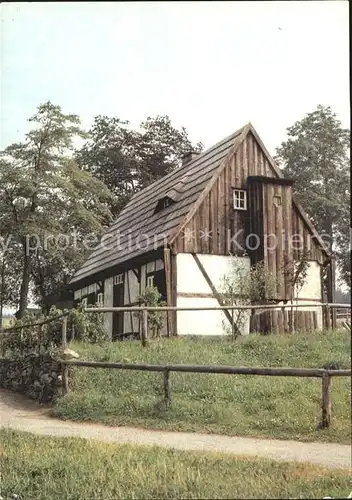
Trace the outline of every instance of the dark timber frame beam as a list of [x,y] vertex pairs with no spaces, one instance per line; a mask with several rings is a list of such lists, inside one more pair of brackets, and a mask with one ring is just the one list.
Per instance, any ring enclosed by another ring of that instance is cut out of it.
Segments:
[[[211,280],[199,258],[195,253],[191,253],[196,263],[207,283],[212,291],[213,295],[217,300],[220,306],[224,306],[225,305],[222,299],[215,286]],[[237,334],[241,334],[237,327],[233,322],[232,316],[229,312],[228,310],[223,310],[224,313],[230,324],[234,330]]]
[[[172,307],[172,294],[171,292],[172,288],[171,283],[172,279],[171,274],[171,253],[169,248],[164,248],[164,266],[166,285],[167,305]],[[167,335],[169,336],[173,335],[172,328],[172,321],[170,316],[170,312],[167,312]]]

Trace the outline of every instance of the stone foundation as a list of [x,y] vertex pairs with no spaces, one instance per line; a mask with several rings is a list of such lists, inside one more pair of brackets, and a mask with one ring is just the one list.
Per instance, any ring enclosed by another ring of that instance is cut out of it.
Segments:
[[56,361],[47,355],[40,356],[34,355],[29,355],[23,358],[15,360],[4,359],[0,359],[0,386],[15,392],[19,392],[28,396],[40,402],[48,403],[55,399],[59,392],[61,384],[61,365]]

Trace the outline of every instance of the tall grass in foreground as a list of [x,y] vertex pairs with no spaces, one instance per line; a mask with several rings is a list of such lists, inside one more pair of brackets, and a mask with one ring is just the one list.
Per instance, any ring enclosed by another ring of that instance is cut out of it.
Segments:
[[[83,368],[73,368],[71,374],[69,393],[57,402],[54,413],[63,418],[76,420],[99,421],[112,425],[131,425],[162,429],[273,437],[287,439],[334,441],[349,444],[351,433],[351,381],[348,377],[332,379],[332,426],[326,430],[317,430],[321,415],[321,383],[319,379],[231,375],[193,374],[170,373],[172,404],[168,407],[163,404],[162,374],[119,370]],[[350,368],[350,333],[345,330],[335,332],[278,336],[256,336],[243,337],[234,342],[228,339],[203,339],[190,338],[161,340],[150,343],[145,349],[138,342],[107,343],[102,345],[74,344],[73,348],[79,352],[82,359],[107,361],[159,363],[212,364],[251,367]]]
[[320,467],[303,464],[276,462],[271,460],[224,456],[219,454],[185,452],[154,447],[141,447],[93,442],[82,439],[41,437],[0,428],[1,453],[1,494],[6,500],[16,493],[21,500],[71,500],[166,499],[184,498],[193,499],[284,498],[300,498],[347,497],[350,487],[348,471],[340,470],[328,470]]

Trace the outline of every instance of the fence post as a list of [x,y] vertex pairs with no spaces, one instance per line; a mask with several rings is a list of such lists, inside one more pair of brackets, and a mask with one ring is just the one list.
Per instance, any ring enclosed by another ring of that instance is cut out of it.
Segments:
[[1,350],[1,355],[4,356],[5,354],[5,347],[4,342],[5,338],[5,334],[4,330],[0,324],[0,334]]
[[148,311],[145,309],[143,309],[142,312],[142,316],[141,335],[141,343],[144,348],[147,344],[148,330]]
[[[65,364],[63,364],[62,371],[62,376],[63,392],[65,395],[68,391],[68,366]],[[62,350],[64,351],[67,347],[67,317],[63,317],[62,328]]]
[[234,316],[234,310],[233,307],[231,311],[232,321],[232,336],[234,339],[235,335],[235,331]]
[[171,393],[169,377],[170,371],[167,369],[165,369],[163,373],[164,385],[164,392],[165,402],[168,404],[172,403],[171,402]]
[[20,354],[23,355],[23,329],[21,326],[20,333]]
[[331,418],[331,383],[332,377],[326,372],[324,372],[322,378],[322,415],[321,428],[327,428],[330,426]]
[[326,329],[329,330],[330,330],[331,326],[330,313],[330,308],[327,304],[325,307]]
[[336,320],[337,316],[336,312],[337,312],[335,307],[331,307],[331,313],[332,325],[332,329],[336,329],[337,327],[337,322]]

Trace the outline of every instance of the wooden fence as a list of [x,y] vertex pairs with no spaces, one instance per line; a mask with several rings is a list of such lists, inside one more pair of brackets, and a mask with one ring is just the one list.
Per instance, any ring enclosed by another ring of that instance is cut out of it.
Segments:
[[[68,366],[110,369],[116,369],[140,371],[159,372],[163,373],[163,379],[164,399],[167,405],[171,403],[171,393],[170,372],[209,374],[244,375],[265,376],[301,377],[306,378],[321,378],[322,382],[322,394],[321,405],[322,413],[321,417],[320,428],[326,428],[330,426],[331,420],[331,395],[332,377],[338,377],[347,376],[351,377],[352,371],[348,370],[311,369],[301,368],[251,368],[223,366],[189,365],[161,365],[139,364],[121,363],[75,360],[61,360],[63,367],[63,389],[66,394],[68,390]],[[206,307],[202,308],[148,307],[140,307],[126,308],[120,307],[118,308],[92,308],[86,309],[86,312],[108,312],[134,309],[132,310],[142,311],[143,318],[142,325],[142,333],[141,337],[142,345],[146,346],[147,338],[147,317],[148,311],[163,310],[213,310],[222,309],[225,307],[210,308]],[[62,329],[62,340],[63,348],[67,348],[67,318],[64,318]],[[242,306],[229,306],[228,309],[238,309]],[[262,308],[263,306],[250,306],[250,308]],[[331,304],[322,304],[331,307]],[[271,306],[264,306],[268,309]]]
[[321,404],[322,412],[320,428],[326,428],[330,426],[331,420],[331,382],[333,377],[351,376],[351,370],[336,370],[292,368],[238,368],[226,366],[184,365],[173,365],[169,364],[165,365],[134,364],[106,362],[71,360],[62,360],[63,367],[63,375],[64,393],[68,392],[68,366],[110,369],[116,369],[140,371],[159,372],[163,373],[163,379],[164,397],[166,404],[171,404],[171,392],[170,373],[174,372],[208,374],[245,375],[264,376],[283,376],[285,377],[322,378],[322,402]]
[[[240,375],[269,376],[282,376],[310,378],[322,378],[322,398],[321,403],[322,413],[320,427],[325,428],[330,426],[331,420],[331,383],[333,377],[351,376],[351,370],[337,370],[294,368],[249,368],[222,366],[188,365],[157,365],[141,364],[113,363],[67,359],[62,359],[62,377],[64,394],[68,391],[69,383],[68,370],[69,366],[114,369],[160,372],[163,373],[163,383],[165,402],[171,404],[171,395],[170,372],[213,374]],[[292,308],[291,303],[283,306],[267,305],[230,306],[206,307],[109,307],[89,308],[85,309],[85,313],[92,313],[140,311],[142,315],[141,341],[143,346],[147,345],[148,332],[148,311],[177,311],[228,310],[232,311],[237,310],[260,310]],[[334,308],[350,309],[351,306],[345,304],[318,303],[314,304],[295,304],[294,308],[316,307],[321,306],[329,318],[333,317],[330,311]],[[67,347],[67,313],[39,323],[39,325],[50,321],[54,321],[62,317],[62,346],[64,351]],[[33,324],[6,329],[2,334],[9,334],[13,331],[34,325]],[[333,326],[330,321],[327,326]]]
[[[336,328],[336,314],[331,313],[336,309],[351,309],[351,305],[335,303],[317,303],[301,303],[277,305],[278,304],[248,305],[237,305],[193,307],[159,306],[142,306],[102,307],[90,307],[83,310],[87,313],[141,312],[141,326],[139,334],[142,344],[146,345],[148,334],[148,312],[162,311],[166,312],[191,311],[231,311],[231,318],[232,334],[235,334],[236,328],[234,317],[234,311],[244,310],[259,311],[263,313],[263,319],[258,319],[252,323],[256,330],[262,326],[266,332],[273,331],[284,333],[289,331],[292,333],[296,327],[310,331],[316,328],[317,323],[316,314],[307,315],[308,311],[297,311],[301,308],[322,308],[323,326],[327,329]],[[296,320],[294,317],[294,312],[296,312]]]

